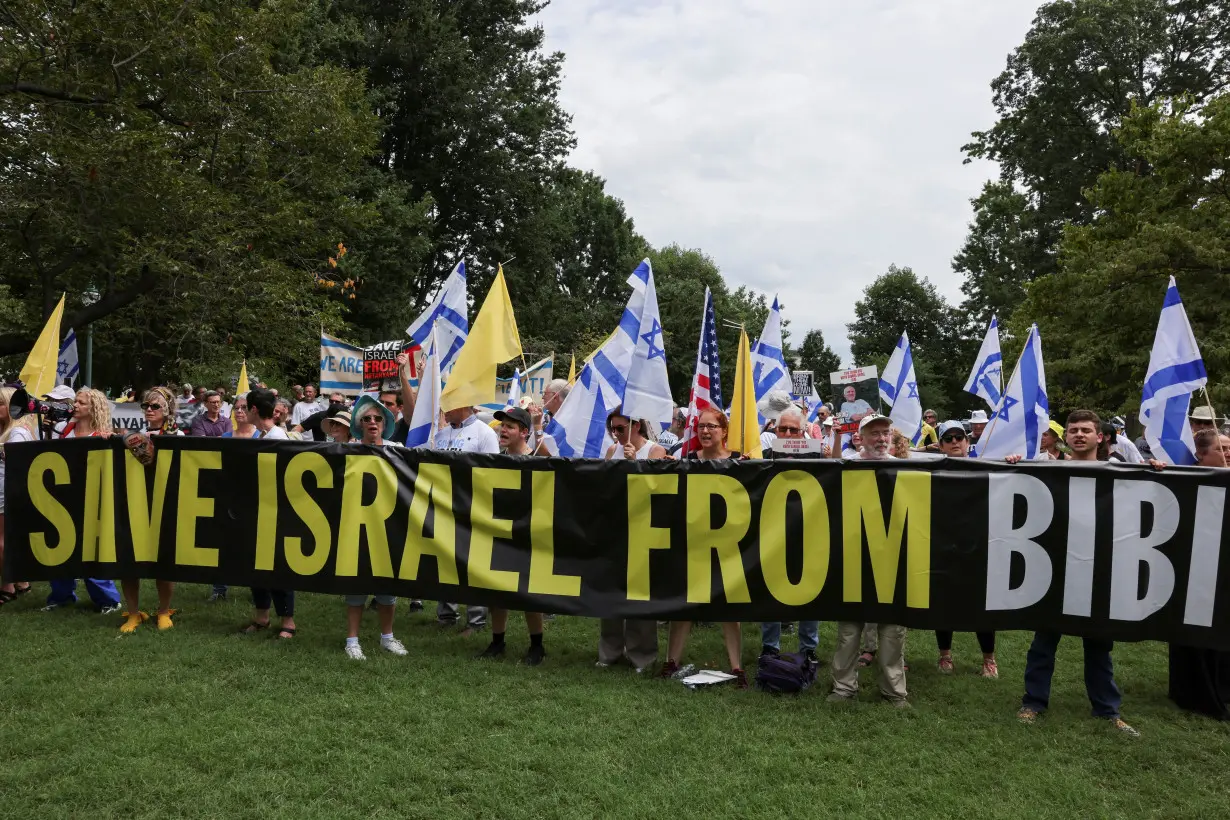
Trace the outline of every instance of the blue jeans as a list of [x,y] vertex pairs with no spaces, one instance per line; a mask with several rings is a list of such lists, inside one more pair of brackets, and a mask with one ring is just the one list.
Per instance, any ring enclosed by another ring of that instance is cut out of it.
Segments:
[[[798,634],[799,642],[799,651],[816,650],[818,645],[818,637],[819,621],[800,621]],[[762,622],[761,626],[762,632],[762,644],[780,650],[781,622]]]
[[[1113,663],[1111,654],[1114,642],[1091,638],[1084,638],[1084,676],[1087,694],[1091,703],[1093,716],[1101,718],[1119,718],[1122,697],[1113,676]],[[1028,653],[1025,675],[1025,694],[1022,700],[1022,707],[1038,712],[1044,711],[1048,707],[1057,648],[1063,636],[1059,633],[1036,632]]]
[[[120,596],[113,581],[87,578],[84,581],[86,590],[93,604],[100,609],[120,604]],[[47,599],[47,605],[73,603],[77,602],[76,587],[77,583],[76,579],[63,579],[50,581],[51,592]]]

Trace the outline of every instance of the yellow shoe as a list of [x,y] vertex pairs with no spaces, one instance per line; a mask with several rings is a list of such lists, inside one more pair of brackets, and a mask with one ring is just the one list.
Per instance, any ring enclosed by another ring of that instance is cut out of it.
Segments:
[[157,622],[157,626],[160,631],[165,631],[173,628],[174,626],[172,619],[172,615],[178,611],[171,608],[171,610],[163,611],[158,612],[156,618]]
[[143,622],[149,618],[148,614],[142,611],[133,614],[124,611],[123,615],[126,619],[124,624],[120,628],[121,634],[129,634],[135,631]]

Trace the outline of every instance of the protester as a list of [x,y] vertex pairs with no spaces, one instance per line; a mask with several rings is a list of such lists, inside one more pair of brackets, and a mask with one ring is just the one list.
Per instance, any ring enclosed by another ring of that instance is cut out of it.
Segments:
[[[805,419],[802,411],[794,406],[781,413],[777,421],[776,432],[778,438],[787,440],[804,438]],[[818,664],[816,653],[818,642],[819,620],[800,620],[798,632],[798,649],[811,663]],[[783,626],[781,622],[762,622],[761,626],[762,640],[761,657],[768,655],[778,655],[780,651],[780,641]]]
[[1126,421],[1120,416],[1114,416],[1110,422],[1111,431],[1108,439],[1110,452],[1118,456],[1120,460],[1128,463],[1139,464],[1145,461],[1141,454],[1125,433]]
[[191,423],[190,435],[204,437],[221,437],[232,430],[232,423],[226,416],[222,415],[222,400],[220,395],[212,390],[203,394],[204,411],[196,416]]
[[[3,567],[4,531],[4,445],[26,441],[34,441],[36,437],[36,416],[26,415],[14,420],[10,413],[10,402],[17,388],[6,386],[0,388],[0,567]],[[29,583],[14,583],[12,579],[5,578],[0,587],[0,606],[10,602],[21,595],[28,593],[31,588]]]
[[352,415],[349,411],[340,410],[334,416],[325,418],[321,423],[321,429],[326,435],[328,440],[336,443],[345,444],[352,442],[351,431]]
[[[473,407],[461,407],[443,413],[446,425],[439,430],[435,439],[435,449],[471,453],[499,453],[498,437],[493,430],[477,418]],[[467,605],[466,611],[467,625],[461,635],[468,636],[482,630],[486,625],[487,609],[481,606]],[[437,621],[443,627],[454,626],[459,619],[459,609],[456,603],[438,602],[437,611]]]
[[571,387],[566,379],[554,379],[544,387],[542,406],[532,405],[528,408],[534,423],[534,434],[531,440],[535,443],[535,454],[541,456],[558,455],[558,447],[553,437],[549,434],[544,433],[544,427],[557,412],[570,392]]
[[[705,408],[699,415],[697,422],[697,435],[700,451],[688,454],[690,458],[706,461],[724,461],[732,458],[732,452],[727,448],[729,421],[725,413],[715,408]],[[679,662],[686,647],[692,625],[692,621],[675,621],[670,624],[667,659],[659,674],[663,678],[675,677],[681,673]],[[723,639],[737,687],[744,690],[749,686],[742,664],[742,644],[741,625],[737,622],[722,622]],[[608,430],[619,440],[618,432],[612,423],[628,417],[612,415],[608,420]],[[627,457],[627,443],[623,453]],[[608,451],[609,457],[616,457]]]
[[[1193,647],[1173,643],[1169,644],[1169,697],[1180,708],[1210,716],[1222,720],[1230,720],[1230,652]],[[1224,468],[1230,464],[1230,436],[1208,429],[1195,434],[1197,466],[1209,468]]]
[[1207,405],[1201,405],[1192,409],[1189,415],[1189,423],[1191,430],[1194,435],[1202,430],[1212,430],[1216,428],[1217,421],[1216,417],[1211,408]]
[[368,395],[361,395],[356,402],[352,414],[350,433],[353,439],[358,443],[376,446],[400,446],[396,441],[384,437],[395,428],[394,414],[387,406]]
[[1063,426],[1053,419],[1049,423],[1048,429],[1044,430],[1041,436],[1041,450],[1037,460],[1066,460],[1068,456],[1060,445],[1064,438],[1065,432]]
[[[950,458],[967,458],[969,450],[969,440],[960,421],[947,421],[940,425],[937,431],[942,454]],[[996,636],[994,631],[980,631],[975,633],[983,656],[981,668],[979,673],[981,677],[993,679],[998,677],[998,672],[995,651]],[[952,653],[953,631],[936,630],[935,634],[939,656],[937,666],[940,673],[951,674],[955,669]]]
[[894,427],[892,430],[892,443],[890,447],[890,452],[893,457],[899,459],[906,459],[910,458],[911,448],[911,442],[901,431]]
[[[878,650],[876,654],[880,670],[879,686],[882,697],[897,708],[908,708],[906,681],[903,652],[906,628],[898,625],[877,624]],[[857,698],[859,688],[857,671],[860,640],[864,627],[864,622],[839,621],[837,625],[837,647],[832,660],[833,689],[827,700],[834,702],[850,701]],[[861,443],[859,451],[849,458],[856,460],[877,461],[895,459],[889,452],[893,437],[892,423],[889,418],[873,414],[860,420],[859,431]]]
[[[155,387],[145,393],[141,406],[147,426],[146,434],[130,434],[124,441],[136,456],[139,450],[145,453],[145,458],[152,458],[155,453],[150,437],[161,435],[184,435],[175,427],[177,403],[171,390],[164,387]],[[140,583],[139,579],[122,579],[121,584],[126,611],[122,614],[126,621],[120,628],[121,634],[130,634],[149,618],[149,614],[139,609]],[[157,580],[158,608],[156,612],[156,625],[160,631],[170,630],[174,625],[172,618],[175,612],[170,606],[175,586],[174,582]],[[191,390],[191,385],[185,385],[186,392]]]
[[988,424],[988,418],[985,410],[976,410],[971,412],[969,419],[964,423],[968,425],[968,433],[970,440],[970,457],[977,457],[977,445],[981,438]]
[[[516,407],[499,410],[493,415],[501,424],[499,436],[501,452],[513,456],[528,456],[532,453],[528,442],[534,425],[529,413],[525,408]],[[544,620],[541,612],[524,612],[530,644],[523,662],[529,666],[538,666],[544,661],[546,654],[543,642]],[[488,647],[479,655],[478,659],[496,659],[504,656],[506,649],[505,639],[509,610],[493,606],[490,611],[492,638]]]
[[686,411],[678,406],[673,408],[671,426],[657,435],[657,441],[669,454],[673,454],[679,447],[686,422]]
[[[658,653],[658,640],[655,621],[647,620],[602,618],[600,622],[597,668],[606,668],[626,659],[639,674],[656,662]],[[607,417],[606,428],[615,443],[609,446],[603,457],[607,460],[643,460],[668,458],[665,449],[646,438],[646,423],[640,420],[635,424],[617,409]]]
[[789,394],[784,391],[769,391],[757,404],[758,413],[764,420],[760,437],[762,451],[770,450],[776,437],[775,428],[780,415],[789,408],[793,407]]
[[[1140,733],[1120,718],[1121,694],[1113,676],[1112,641],[1087,637],[1082,639],[1084,646],[1084,677],[1087,694],[1092,705],[1094,717],[1111,720],[1116,729],[1134,737]],[[1049,705],[1051,684],[1057,649],[1063,634],[1057,632],[1041,631],[1035,633],[1026,661],[1025,690],[1017,718],[1025,724],[1033,724]],[[1069,463],[1086,463],[1099,461],[1099,449],[1104,445],[1100,418],[1090,410],[1076,410],[1069,414],[1066,426],[1066,441],[1070,452]],[[1151,462],[1157,469],[1161,462]]]
[[928,409],[923,412],[921,432],[920,446],[932,450],[936,449],[938,442],[938,435],[937,431],[938,419],[938,415],[934,409]]
[[392,415],[394,419],[394,426],[386,433],[392,441],[404,446],[408,436],[409,428],[409,420],[404,417],[402,411],[402,397],[398,391],[380,391],[379,396],[379,401]]
[[[73,415],[60,435],[62,439],[96,437],[105,437],[111,434],[111,408],[109,400],[101,391],[84,388],[75,393]],[[112,614],[121,611],[120,596],[113,581],[101,579],[87,578],[83,582],[96,611],[102,614]],[[77,602],[76,579],[59,579],[50,582],[51,590],[42,611],[51,611]]]
[[[287,399],[277,397],[276,391],[270,389],[270,393],[274,398],[275,404],[273,421],[274,425],[284,433],[288,432],[288,422],[293,412],[290,401]],[[289,439],[290,435],[284,436]]]
[[334,416],[347,406],[345,396],[337,391],[330,395],[328,403],[325,408],[309,416],[299,424],[294,426],[292,431],[300,434],[304,440],[315,441],[327,440],[328,436],[322,426],[324,420]]
[[294,405],[288,425],[290,427],[301,426],[308,417],[326,408],[318,403],[316,386],[311,383],[302,388],[302,398]]
[[236,398],[232,408],[234,429],[224,433],[222,437],[247,438],[261,438],[262,432],[253,421],[253,415],[249,411],[247,399],[247,394],[239,394]]
[[[293,590],[252,587],[251,592],[254,613],[249,624],[240,630],[241,634],[250,635],[270,627],[270,612],[271,606],[282,621],[275,633],[276,638],[286,640],[293,638],[297,630],[294,616],[295,594]],[[267,388],[256,388],[247,394],[248,415],[265,439],[284,440],[288,438],[286,431],[275,424],[274,419],[279,400]]]

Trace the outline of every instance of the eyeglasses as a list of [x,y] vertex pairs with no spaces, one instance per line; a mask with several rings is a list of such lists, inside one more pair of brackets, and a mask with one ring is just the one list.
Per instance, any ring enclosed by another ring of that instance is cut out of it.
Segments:
[[777,432],[780,433],[796,434],[802,432],[802,428],[797,427],[780,426],[780,425],[776,427]]
[[139,405],[142,410],[166,410],[165,405],[160,403],[146,402]]
[[621,433],[628,430],[628,426],[623,424],[612,424],[610,428],[612,432]]
[[717,430],[721,428],[721,425],[714,423],[700,423],[696,426],[698,430]]
[[943,436],[940,440],[943,443],[950,443],[954,441],[964,441],[967,436],[963,433],[956,433]]
[[360,423],[379,423],[384,420],[379,416],[372,415],[370,416],[365,416],[360,418]]

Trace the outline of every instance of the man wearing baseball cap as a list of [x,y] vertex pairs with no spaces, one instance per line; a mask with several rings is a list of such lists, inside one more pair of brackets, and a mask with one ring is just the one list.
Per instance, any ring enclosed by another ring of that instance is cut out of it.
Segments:
[[[529,410],[519,407],[511,407],[497,411],[493,416],[500,424],[498,435],[501,452],[514,456],[531,456],[531,450],[529,442],[533,424]],[[503,657],[506,650],[505,639],[509,610],[492,606],[489,611],[492,634],[491,644],[478,656],[478,659],[497,659]],[[543,641],[544,621],[542,613],[524,612],[530,641],[530,645],[523,662],[530,667],[540,665],[546,657]]]
[[[876,656],[880,669],[880,691],[883,698],[897,708],[908,708],[903,648],[907,628],[897,625],[879,624],[877,629],[878,637],[878,650]],[[831,702],[847,702],[856,700],[859,688],[858,675],[858,661],[863,622],[839,621],[837,625],[837,647],[831,663],[833,690],[827,699]],[[874,413],[863,418],[859,423],[860,449],[849,459],[873,461],[895,460],[889,451],[892,443],[893,431],[891,419]]]

